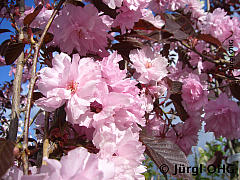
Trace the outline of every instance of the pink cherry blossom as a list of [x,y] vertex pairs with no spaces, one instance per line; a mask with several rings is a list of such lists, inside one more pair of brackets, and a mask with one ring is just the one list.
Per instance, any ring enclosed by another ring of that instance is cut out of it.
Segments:
[[160,15],[158,15],[154,17],[154,16],[151,10],[149,9],[142,9],[141,11],[143,16],[142,20],[143,19],[150,22],[151,23],[156,27],[159,28],[163,28],[161,27],[165,24],[163,20],[162,20]]
[[190,111],[194,111],[198,110],[204,106],[208,101],[207,95],[208,93],[205,86],[202,85],[198,76],[194,74],[189,74],[188,78],[184,79],[183,81],[182,92],[182,96],[184,104],[184,107],[186,107],[186,109]]
[[124,6],[122,6],[121,8],[116,11],[119,13],[114,21],[112,25],[112,27],[120,27],[121,31],[122,34],[126,33],[127,28],[128,29],[132,29],[134,25],[134,23],[139,21],[139,20],[142,16],[141,12],[140,10],[134,11],[135,10],[130,10],[128,7]]
[[104,3],[108,5],[111,9],[115,9],[117,7],[121,7],[123,0],[103,0]]
[[198,0],[152,0],[149,4],[150,9],[151,9],[156,13],[164,12],[166,9],[172,11],[174,11],[178,9],[183,8],[185,13],[190,12],[192,13],[192,17],[197,18],[203,15],[204,15],[203,4]]
[[50,159],[44,158],[44,159],[47,163],[47,165],[41,167],[41,174],[29,176],[23,176],[22,180],[31,179],[36,179],[40,175],[42,179],[47,180],[57,179],[62,180],[76,180],[80,178],[84,180],[92,180],[90,179],[103,180],[104,178],[104,172],[101,171],[98,164],[99,162],[97,155],[89,153],[85,148],[80,147],[75,149],[68,152],[68,155],[62,157],[60,161],[54,159]]
[[[203,17],[200,18],[202,19],[201,22],[199,24],[200,30],[205,34],[210,34],[215,37],[219,39],[221,42],[225,41],[225,45],[227,46],[229,45],[228,42],[230,35],[232,40],[233,39],[234,39],[233,44],[235,46],[239,48],[240,48],[239,41],[240,43],[240,36],[239,38],[240,29],[239,24],[240,22],[238,18],[236,17],[231,18],[231,17],[227,15],[227,11],[226,13],[223,9],[218,8],[214,10],[213,13],[209,13]],[[225,40],[228,39],[227,41]]]
[[205,112],[204,121],[206,122],[205,129],[207,131],[214,132],[214,134],[217,138],[221,136],[225,137],[229,139],[236,139],[240,138],[240,120],[239,122],[240,116],[240,109],[237,104],[237,103],[229,99],[225,93],[223,93],[215,100],[211,100],[204,108]]
[[107,32],[109,29],[103,22],[101,18],[98,15],[98,11],[92,4],[86,5],[82,8],[83,7],[75,6],[68,3],[63,9],[61,14],[55,19],[54,24],[56,28],[53,29],[55,34],[54,39],[54,44],[58,45],[62,51],[66,52],[70,55],[75,48],[78,51],[80,55],[85,55],[88,53],[101,54],[107,50],[103,49],[107,46]]
[[142,9],[146,8],[148,4],[151,0],[124,0],[123,3],[124,1],[124,5],[126,5],[130,10],[134,10],[136,11],[138,9]]
[[167,75],[167,68],[166,70],[167,64],[167,59],[163,57],[159,54],[154,53],[149,47],[146,47],[140,50],[132,50],[129,56],[131,61],[133,62],[133,66],[135,67],[137,72],[140,73],[140,77],[138,78],[139,82],[144,83],[148,83],[152,80],[155,81],[159,81],[164,77]]
[[137,10],[139,8],[145,8],[148,4],[151,1],[149,0],[103,0],[104,3],[108,5],[111,9],[115,9],[117,7],[121,7],[122,5],[122,3],[126,6],[131,10]]
[[114,179],[134,179],[134,177],[138,179],[144,177],[139,174],[146,170],[141,166],[141,162],[144,158],[143,154],[145,147],[138,141],[139,137],[139,133],[137,132],[133,133],[130,128],[126,130],[122,131],[117,128],[113,122],[107,126],[103,126],[99,127],[93,139],[93,142],[100,150],[99,154],[101,158],[106,158],[111,160],[115,165],[115,174]]
[[56,55],[52,61],[53,67],[51,68],[47,67],[42,69],[40,72],[40,79],[38,83],[38,87],[45,97],[40,99],[35,102],[40,107],[41,107],[47,111],[52,111],[66,103],[67,104],[65,109],[67,113],[67,120],[73,123],[76,123],[80,115],[85,113],[90,105],[91,99],[97,90],[96,86],[100,81],[101,73],[99,65],[90,58],[84,58],[80,60],[80,58],[77,54],[73,55],[72,64],[71,59],[67,54],[61,53],[60,55]]

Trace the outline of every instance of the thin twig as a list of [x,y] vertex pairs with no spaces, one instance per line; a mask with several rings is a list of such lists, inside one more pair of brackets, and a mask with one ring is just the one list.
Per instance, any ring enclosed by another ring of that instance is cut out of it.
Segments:
[[223,59],[219,59],[215,60],[209,58],[205,56],[199,52],[194,48],[191,48],[186,45],[180,41],[179,41],[181,44],[182,45],[188,49],[195,53],[201,57],[205,60],[212,63],[219,64],[225,64],[223,63],[227,64],[231,64],[229,63],[231,62]]
[[27,175],[28,173],[28,153],[27,155],[28,147],[28,140],[29,122],[31,110],[32,95],[33,95],[34,86],[36,78],[36,69],[38,57],[39,52],[45,36],[53,21],[56,15],[60,9],[65,0],[61,0],[58,4],[50,18],[41,36],[40,41],[36,44],[35,49],[33,61],[31,76],[31,79],[29,84],[29,88],[26,108],[27,106],[27,111],[25,112],[25,116],[24,129],[23,136],[24,140],[23,145],[23,164],[24,174]]
[[[45,120],[44,131],[44,135],[43,150],[43,159],[44,157],[48,158],[49,156],[49,141],[48,137],[49,123],[49,114],[50,116],[49,112],[45,112]],[[47,164],[46,161],[43,160],[42,163],[42,165],[46,165]]]

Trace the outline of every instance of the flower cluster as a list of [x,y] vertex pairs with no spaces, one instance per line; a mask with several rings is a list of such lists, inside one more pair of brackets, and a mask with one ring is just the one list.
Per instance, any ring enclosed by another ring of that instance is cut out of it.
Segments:
[[[76,124],[90,128],[94,126],[93,139],[94,144],[99,150],[98,157],[104,161],[113,161],[117,168],[113,169],[114,179],[128,178],[140,176],[140,174],[144,168],[140,168],[141,161],[143,160],[143,153],[145,149],[139,141],[138,128],[137,124],[144,126],[145,122],[143,117],[145,112],[143,99],[139,97],[139,89],[135,86],[137,82],[126,77],[126,70],[119,70],[118,63],[123,58],[115,52],[109,56],[104,58],[99,62],[89,58],[84,58],[80,59],[79,55],[75,54],[72,59],[66,54],[62,53],[54,57],[52,64],[53,68],[45,67],[40,72],[40,78],[38,82],[38,89],[46,96],[36,101],[37,105],[47,111],[52,111],[64,105],[67,116],[67,121]],[[54,166],[60,167],[55,162]],[[74,174],[78,178],[80,174]],[[123,176],[122,172],[125,172]]]

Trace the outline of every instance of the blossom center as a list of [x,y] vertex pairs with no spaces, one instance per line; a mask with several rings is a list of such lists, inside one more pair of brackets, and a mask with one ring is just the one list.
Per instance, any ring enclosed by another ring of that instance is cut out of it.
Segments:
[[145,65],[146,68],[151,68],[152,67],[152,63],[151,62],[147,62]]
[[78,83],[73,81],[72,81],[68,84],[67,88],[69,91],[70,89],[72,93],[75,93],[76,92],[78,87]]
[[79,31],[78,29],[78,35],[79,39],[82,39],[84,36],[84,34],[81,28]]

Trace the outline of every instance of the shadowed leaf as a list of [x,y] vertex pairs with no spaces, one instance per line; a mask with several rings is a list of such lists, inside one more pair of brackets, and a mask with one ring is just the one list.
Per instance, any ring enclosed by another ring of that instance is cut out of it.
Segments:
[[55,36],[51,33],[47,32],[44,38],[44,43],[46,44],[52,41],[54,37]]
[[117,15],[117,14],[116,10],[110,8],[104,3],[100,0],[92,0],[92,2],[94,5],[99,11],[100,13],[100,11],[105,12],[103,13],[110,16],[110,17],[115,19]]
[[33,92],[33,99],[32,97],[33,102],[45,96],[40,92]]
[[237,83],[233,83],[231,84],[230,85],[230,89],[232,93],[233,96],[240,101],[240,92],[239,94],[240,90],[240,85]]
[[5,139],[0,139],[0,177],[2,177],[13,164],[14,162],[14,156],[13,151],[15,146],[14,143]]
[[9,32],[13,32],[8,29],[0,29],[0,34],[2,33]]
[[176,39],[181,40],[186,39],[190,36],[189,35],[185,33],[185,32],[181,30],[181,26],[177,23],[173,20],[175,19],[171,19],[168,17],[167,19],[166,17],[165,30],[173,34]]
[[[186,173],[173,175],[175,174],[175,165],[182,165],[186,168],[189,166],[187,158],[183,151],[175,144],[169,140],[158,137],[152,137],[146,136],[146,134],[142,131],[140,134],[140,141],[146,146],[146,150],[145,150],[148,156],[152,159],[163,174],[167,172],[169,174],[178,178],[184,178],[189,179],[187,180],[193,179],[191,175],[192,174]],[[165,167],[165,169],[162,168]]]
[[41,3],[40,5],[39,5],[34,9],[33,13],[28,14],[24,19],[24,20],[23,22],[26,27],[28,25],[29,26],[40,12],[42,10],[43,6]]
[[216,38],[212,36],[209,34],[199,34],[198,36],[197,34],[197,39],[202,40],[209,43],[219,47],[222,45],[220,41]]
[[160,29],[156,27],[151,23],[145,20],[141,19],[137,22],[136,22],[133,28],[135,30],[160,30]]
[[23,52],[25,45],[26,44],[21,43],[17,43],[9,42],[7,46],[4,47],[4,51],[2,55],[5,57],[5,61],[7,65],[9,65],[13,64],[16,59],[18,58],[21,53],[22,52]]
[[175,108],[177,112],[177,114],[180,118],[183,122],[184,121],[189,118],[189,116],[183,106],[181,102],[182,102],[182,99],[181,94],[172,94],[171,93],[170,98],[173,102]]
[[80,1],[82,0],[67,0],[67,3],[74,4],[72,5],[84,7],[84,3],[82,2]]

